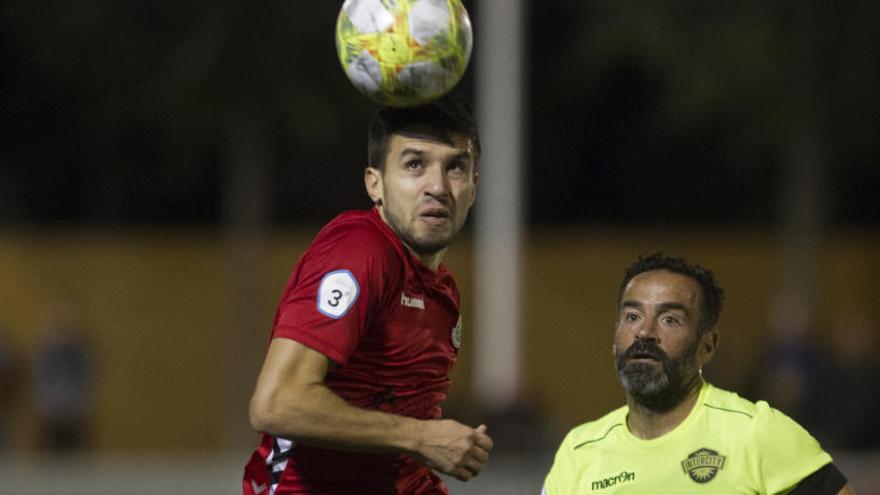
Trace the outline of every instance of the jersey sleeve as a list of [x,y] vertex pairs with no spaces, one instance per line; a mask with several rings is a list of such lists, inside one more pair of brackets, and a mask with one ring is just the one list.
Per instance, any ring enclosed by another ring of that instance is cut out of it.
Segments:
[[574,493],[574,484],[576,477],[576,466],[573,454],[572,446],[573,440],[572,441],[573,432],[569,432],[563,441],[556,453],[553,464],[548,474],[545,479],[541,495],[563,495]]
[[376,228],[365,222],[355,222],[327,227],[319,233],[294,270],[280,302],[271,336],[291,339],[320,352],[338,364],[345,364],[372,321],[380,317],[391,292],[402,278],[402,265],[394,247]]
[[760,413],[756,416],[755,435],[756,447],[760,457],[759,466],[767,494],[785,493],[806,477],[832,461],[831,456],[821,448],[817,440],[796,422],[781,412],[759,402]]

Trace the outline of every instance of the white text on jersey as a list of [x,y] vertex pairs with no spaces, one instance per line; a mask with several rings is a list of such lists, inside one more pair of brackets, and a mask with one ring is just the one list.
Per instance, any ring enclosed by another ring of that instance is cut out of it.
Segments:
[[401,295],[401,305],[407,307],[422,309],[425,309],[425,305],[424,300],[419,298],[406,296],[404,292]]

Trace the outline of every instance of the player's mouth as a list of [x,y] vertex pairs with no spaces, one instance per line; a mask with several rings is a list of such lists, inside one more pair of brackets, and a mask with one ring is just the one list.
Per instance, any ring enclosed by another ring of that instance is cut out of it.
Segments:
[[421,220],[429,225],[435,226],[439,226],[447,224],[451,217],[449,210],[447,208],[437,207],[430,207],[422,210],[419,214]]
[[659,357],[653,354],[644,352],[638,352],[631,355],[626,361],[660,361]]

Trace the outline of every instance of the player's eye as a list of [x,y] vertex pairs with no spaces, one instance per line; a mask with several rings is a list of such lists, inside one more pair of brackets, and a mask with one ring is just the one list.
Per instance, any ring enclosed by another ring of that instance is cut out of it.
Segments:
[[624,321],[629,322],[634,322],[638,320],[639,316],[637,313],[626,313],[624,316]]
[[423,163],[422,160],[418,159],[413,159],[406,162],[405,164],[405,168],[414,170],[422,167]]
[[454,160],[448,164],[448,170],[452,172],[457,172],[462,173],[468,171],[468,165],[464,161],[458,160]]
[[670,315],[665,315],[662,319],[663,322],[668,325],[672,326],[679,325],[680,323],[679,319],[674,316]]

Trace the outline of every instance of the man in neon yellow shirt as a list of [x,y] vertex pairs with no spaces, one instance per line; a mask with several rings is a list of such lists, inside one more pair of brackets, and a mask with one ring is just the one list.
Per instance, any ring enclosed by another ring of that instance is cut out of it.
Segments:
[[854,494],[851,486],[816,440],[793,420],[762,401],[754,403],[704,382],[701,369],[714,356],[720,338],[714,328],[720,314],[724,294],[710,271],[679,258],[657,255],[640,259],[628,268],[620,290],[614,345],[615,364],[626,393],[627,405],[572,430],[561,444],[544,485],[543,495],[624,494],[819,494]]

